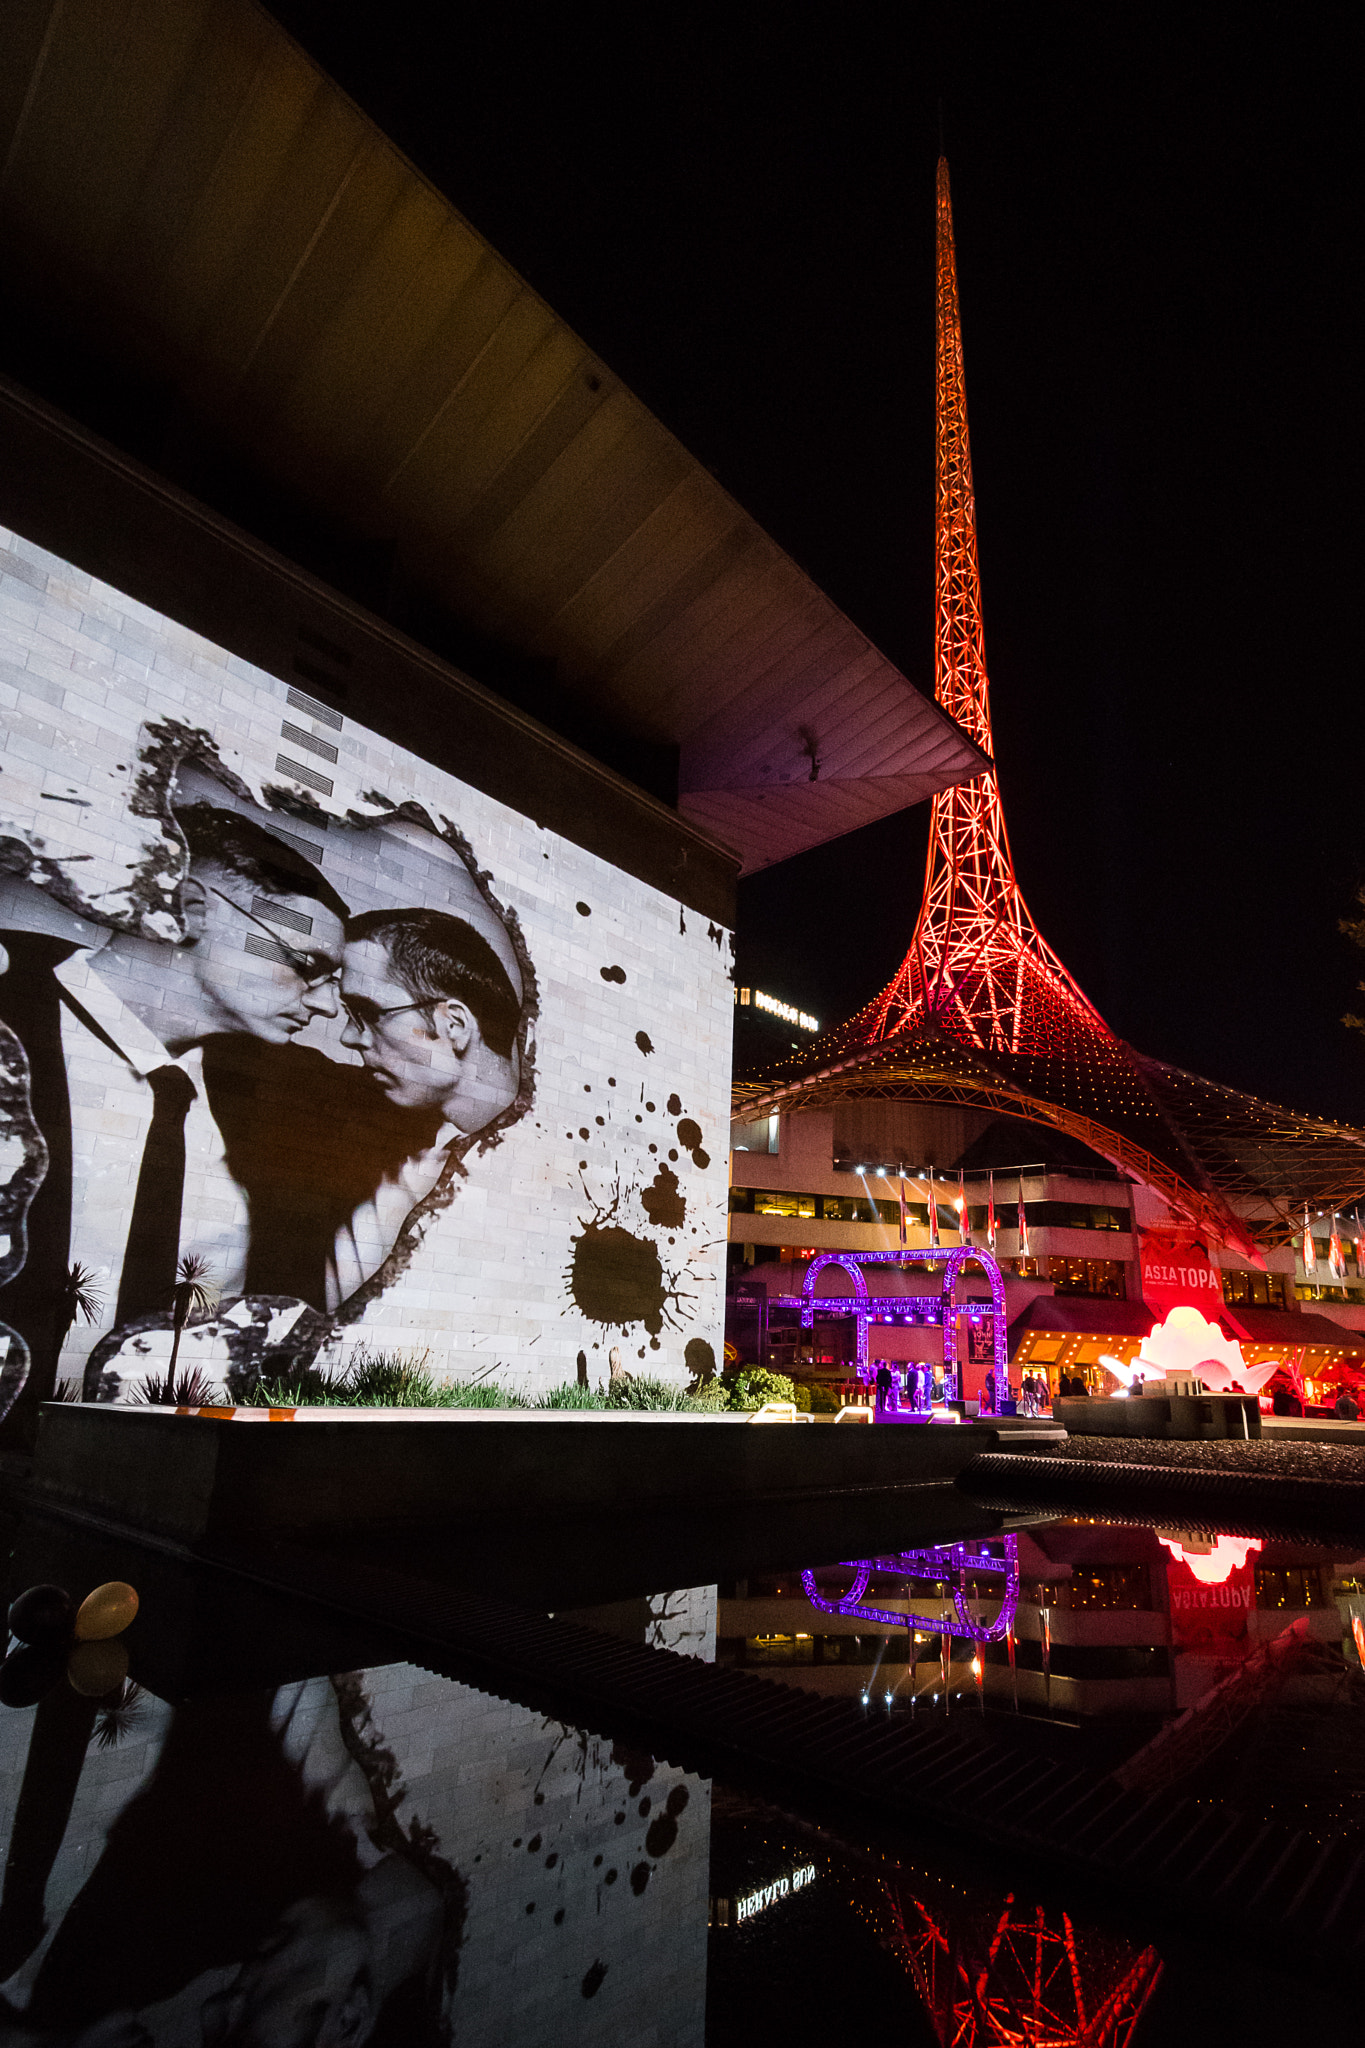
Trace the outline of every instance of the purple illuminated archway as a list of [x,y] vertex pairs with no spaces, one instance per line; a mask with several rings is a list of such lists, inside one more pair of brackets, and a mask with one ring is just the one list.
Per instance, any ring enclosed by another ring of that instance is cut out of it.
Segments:
[[[1003,1277],[993,1256],[970,1243],[951,1248],[904,1249],[878,1252],[842,1251],[823,1253],[810,1261],[801,1290],[801,1326],[812,1330],[815,1310],[855,1315],[857,1330],[857,1364],[860,1377],[866,1377],[869,1367],[868,1325],[874,1319],[898,1316],[903,1320],[932,1321],[943,1328],[943,1370],[957,1381],[959,1369],[954,1291],[960,1273],[972,1262],[980,1266],[991,1289],[994,1375],[997,1389],[1004,1385],[1007,1368],[1006,1304]],[[944,1268],[940,1297],[872,1297],[862,1269],[870,1265],[924,1265],[942,1263]],[[850,1275],[854,1290],[852,1296],[815,1297],[817,1277],[829,1266],[839,1266]],[[913,1309],[903,1304],[913,1300]]]
[[[803,1570],[803,1585],[810,1603],[820,1611],[865,1620],[896,1628],[920,1628],[929,1633],[942,1633],[983,1643],[1004,1639],[1013,1625],[1017,1608],[1019,1584],[1018,1541],[1013,1534],[999,1539],[1004,1555],[972,1550],[962,1543],[848,1562],[856,1576],[849,1592],[834,1602],[821,1595],[812,1569]],[[874,1571],[913,1577],[949,1580],[958,1624],[948,1627],[943,1616],[925,1616],[867,1605],[861,1600]],[[1003,1577],[1002,1604],[995,1620],[984,1624],[975,1620],[967,1610],[967,1571]]]

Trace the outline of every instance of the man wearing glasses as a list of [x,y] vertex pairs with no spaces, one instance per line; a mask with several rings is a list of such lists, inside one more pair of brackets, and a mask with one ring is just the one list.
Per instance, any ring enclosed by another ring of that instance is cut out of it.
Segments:
[[522,999],[490,943],[465,920],[433,909],[365,912],[348,922],[339,1000],[348,1018],[342,1036],[394,1110],[427,1127],[423,1147],[392,1167],[336,1235],[328,1281],[328,1307],[335,1307],[374,1273],[386,1258],[408,1214],[440,1181],[460,1140],[487,1128],[517,1097],[519,1082],[516,1046]]
[[[175,813],[188,848],[188,869],[178,889],[181,944],[118,931],[102,947],[75,951],[55,969],[71,1125],[70,1258],[98,1274],[104,1297],[103,1329],[169,1308],[179,1256],[191,1251],[207,1259],[210,1279],[224,1297],[243,1292],[250,1230],[246,1194],[231,1172],[203,1070],[206,1044],[248,1040],[283,1049],[316,1017],[336,1017],[346,905],[322,874],[292,846],[249,817],[205,801],[188,804]],[[60,1371],[73,1373],[75,1357],[103,1332],[72,1332]]]

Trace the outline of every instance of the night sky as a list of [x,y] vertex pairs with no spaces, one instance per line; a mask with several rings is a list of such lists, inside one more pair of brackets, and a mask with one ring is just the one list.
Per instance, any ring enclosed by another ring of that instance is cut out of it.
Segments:
[[[1356,59],[1346,9],[826,6],[454,10],[405,0],[284,0],[272,10],[426,173],[919,687],[932,689],[933,177],[941,117],[952,173],[997,761],[1020,882],[1039,925],[1114,1029],[1147,1053],[1300,1109],[1365,1123],[1365,1039],[1340,1025],[1365,961],[1337,931],[1365,874],[1360,800],[1360,353],[1355,309],[1362,201]],[[925,805],[743,884],[738,952],[743,975],[834,1023],[873,995],[899,964],[918,909],[928,812]]]

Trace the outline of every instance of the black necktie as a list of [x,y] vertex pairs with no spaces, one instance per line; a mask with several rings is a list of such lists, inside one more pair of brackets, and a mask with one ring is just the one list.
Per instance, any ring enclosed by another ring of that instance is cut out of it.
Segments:
[[184,1129],[187,1112],[198,1091],[181,1068],[169,1064],[150,1071],[147,1077],[153,1096],[153,1113],[144,1146],[118,1293],[116,1322],[120,1324],[134,1316],[170,1311],[176,1279],[186,1158]]

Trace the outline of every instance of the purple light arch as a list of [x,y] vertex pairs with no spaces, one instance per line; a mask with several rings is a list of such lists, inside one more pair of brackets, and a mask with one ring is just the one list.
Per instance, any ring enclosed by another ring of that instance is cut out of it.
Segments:
[[[971,1550],[963,1543],[848,1561],[856,1576],[851,1590],[837,1601],[826,1600],[819,1591],[812,1568],[803,1571],[803,1585],[810,1604],[819,1611],[866,1620],[896,1628],[921,1628],[930,1633],[945,1633],[983,1643],[1003,1639],[1012,1628],[1017,1610],[1019,1583],[1018,1542],[1014,1534],[1001,1537],[1003,1556]],[[945,1628],[945,1617],[890,1610],[864,1604],[862,1598],[873,1571],[950,1581],[958,1626]],[[1004,1575],[1002,1605],[994,1621],[984,1624],[974,1620],[967,1610],[966,1580],[969,1569],[979,1573]]]
[[[868,1324],[874,1320],[933,1323],[943,1328],[943,1372],[958,1379],[955,1285],[964,1268],[974,1262],[982,1268],[990,1287],[993,1322],[993,1361],[996,1388],[1002,1386],[1007,1370],[1007,1337],[1004,1281],[997,1263],[989,1253],[969,1243],[949,1249],[902,1249],[881,1252],[841,1251],[821,1253],[809,1263],[799,1299],[803,1329],[813,1329],[815,1309],[855,1315],[857,1327],[857,1365],[860,1378],[869,1371]],[[940,1297],[871,1297],[862,1268],[869,1265],[924,1265],[943,1263],[944,1269]],[[853,1295],[816,1298],[814,1290],[818,1275],[831,1265],[843,1267],[854,1283]],[[966,1309],[972,1320],[980,1321],[980,1310]],[[914,1309],[902,1305],[913,1298]]]

